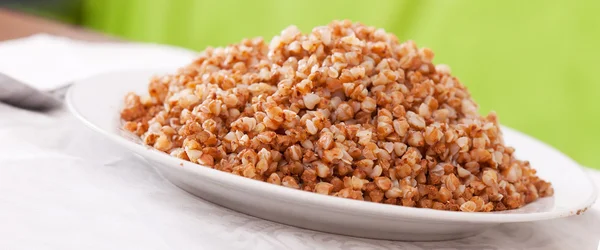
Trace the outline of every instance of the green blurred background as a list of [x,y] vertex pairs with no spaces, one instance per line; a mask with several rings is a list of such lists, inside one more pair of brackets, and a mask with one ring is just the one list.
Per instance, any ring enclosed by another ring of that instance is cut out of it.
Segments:
[[600,1],[507,0],[503,1],[383,1],[316,0],[304,1],[269,0],[245,1],[220,0],[216,1],[184,0],[82,0],[71,1],[67,12],[41,12],[130,40],[170,44],[200,50],[208,46],[221,46],[237,42],[245,37],[263,36],[268,39],[290,24],[295,24],[307,33],[314,26],[327,24],[334,19],[348,19],[383,28],[397,35],[401,40],[412,39],[419,45],[431,48],[436,54],[435,62],[450,65],[454,74],[469,88],[479,104],[482,115],[494,109],[499,115],[501,123],[522,131],[546,142],[566,153],[584,165],[600,169],[600,155],[596,152],[600,133],[600,83],[598,78],[600,51]]

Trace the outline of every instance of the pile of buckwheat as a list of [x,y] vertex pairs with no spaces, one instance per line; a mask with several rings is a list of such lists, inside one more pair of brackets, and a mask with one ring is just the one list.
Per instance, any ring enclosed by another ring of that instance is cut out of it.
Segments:
[[248,39],[224,48],[208,48],[191,64],[180,69],[176,74],[152,78],[148,88],[149,96],[127,95],[121,116],[125,121],[124,128],[138,135],[148,145],[177,157],[212,168],[261,181],[316,193],[373,202],[446,210],[477,212],[499,211],[518,208],[541,197],[553,195],[551,184],[538,178],[528,162],[515,159],[512,148],[504,145],[496,114],[481,117],[466,88],[451,74],[448,66],[432,64],[433,52],[425,47],[420,49],[411,41],[400,43],[396,37],[382,30],[347,21],[335,21],[327,26],[314,28],[310,34],[302,34],[294,25],[285,29],[268,44],[260,38]]

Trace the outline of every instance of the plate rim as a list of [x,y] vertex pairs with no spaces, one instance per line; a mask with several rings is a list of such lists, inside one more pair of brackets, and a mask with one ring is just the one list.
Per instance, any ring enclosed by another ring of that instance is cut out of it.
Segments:
[[497,223],[527,222],[561,218],[581,214],[594,204],[598,196],[598,190],[589,175],[585,174],[582,166],[568,156],[551,146],[544,143],[517,130],[501,125],[503,130],[508,130],[546,145],[569,159],[578,168],[571,171],[580,171],[592,188],[591,194],[585,202],[563,211],[546,211],[516,214],[500,213],[475,213],[418,208],[368,202],[318,194],[275,185],[239,176],[214,169],[171,156],[163,152],[149,148],[145,145],[136,143],[110,131],[105,130],[86,118],[78,109],[73,100],[73,96],[78,89],[88,85],[91,80],[105,76],[118,74],[133,73],[151,75],[151,73],[168,72],[164,69],[143,69],[112,71],[94,75],[77,81],[69,88],[65,97],[65,102],[70,113],[86,126],[101,135],[135,153],[163,164],[170,168],[182,168],[186,171],[219,181],[229,186],[236,186],[250,191],[254,190],[261,195],[277,196],[287,200],[293,200],[337,209],[346,210],[350,207],[356,212],[366,215],[384,218],[406,218],[434,220],[442,222]]

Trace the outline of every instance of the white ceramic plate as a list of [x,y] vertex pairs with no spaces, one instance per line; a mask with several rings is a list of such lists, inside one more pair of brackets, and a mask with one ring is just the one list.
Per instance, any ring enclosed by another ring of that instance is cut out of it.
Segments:
[[503,223],[524,222],[560,218],[582,213],[596,200],[597,192],[593,184],[580,168],[578,164],[560,152],[534,139],[509,128],[503,127],[506,144],[516,147],[518,156],[531,161],[532,165],[544,179],[551,181],[555,190],[554,197],[541,199],[520,209],[496,213],[471,213],[444,211],[380,204],[321,195],[287,188],[249,179],[205,167],[173,157],[141,144],[136,137],[121,130],[119,115],[125,94],[129,92],[146,93],[148,80],[151,75],[166,72],[162,70],[148,70],[109,73],[79,81],[68,92],[66,100],[71,112],[86,125],[113,141],[141,156],[160,171],[167,179],[179,187],[193,194],[212,202],[237,211],[276,222],[319,231],[369,238],[416,241],[443,240],[472,236],[491,226]]

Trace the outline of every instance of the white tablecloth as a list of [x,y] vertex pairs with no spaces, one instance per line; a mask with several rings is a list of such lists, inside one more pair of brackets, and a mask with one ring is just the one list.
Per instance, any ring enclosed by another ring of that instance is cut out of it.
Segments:
[[[363,239],[329,234],[296,228],[255,218],[226,209],[195,197],[173,186],[139,158],[105,140],[81,124],[64,109],[44,114],[21,110],[0,103],[0,249],[143,249],[147,250],[182,249],[413,249],[597,249],[600,238],[600,207],[598,203],[583,215],[562,219],[531,223],[506,224],[492,228],[475,237],[447,242],[397,242]],[[600,184],[600,172],[589,170],[596,182]]]

